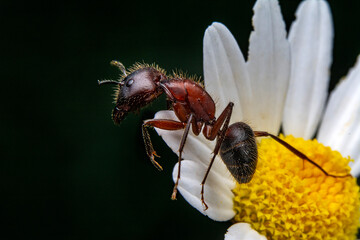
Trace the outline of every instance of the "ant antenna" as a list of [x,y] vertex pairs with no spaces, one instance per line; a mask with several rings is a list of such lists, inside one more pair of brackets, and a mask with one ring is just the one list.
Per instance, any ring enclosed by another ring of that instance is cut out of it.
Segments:
[[98,80],[98,84],[100,85],[105,84],[118,84],[123,85],[123,83],[115,80],[100,80],[102,81]]
[[118,68],[119,68],[119,70],[123,73],[126,78],[127,75],[126,70],[124,66],[121,62],[114,60],[113,60],[109,63],[112,65]]
[[[113,60],[109,63],[114,66],[115,66],[123,73],[126,78],[127,75],[126,70],[124,66],[121,62],[114,60]],[[100,85],[105,84],[119,84],[121,86],[125,85],[123,84],[125,83],[121,81],[111,80],[98,80],[98,84]]]

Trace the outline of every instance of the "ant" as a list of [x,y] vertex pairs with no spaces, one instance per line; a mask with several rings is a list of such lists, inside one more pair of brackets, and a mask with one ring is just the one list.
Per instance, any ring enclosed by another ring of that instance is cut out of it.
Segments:
[[216,143],[211,160],[201,184],[201,200],[205,210],[208,208],[204,198],[204,186],[207,178],[216,156],[219,154],[232,175],[238,183],[248,183],[252,178],[255,172],[258,156],[256,137],[270,137],[285,147],[300,158],[309,162],[314,165],[327,176],[338,178],[344,178],[352,175],[348,174],[339,176],[328,173],[323,168],[286,142],[276,136],[264,131],[253,131],[250,126],[243,122],[238,122],[229,126],[229,124],[234,104],[230,101],[217,119],[215,116],[215,105],[214,101],[201,84],[191,79],[179,75],[167,76],[164,70],[155,65],[141,64],[136,64],[127,72],[122,63],[113,60],[111,64],[117,67],[122,73],[120,81],[110,80],[98,81],[99,85],[104,84],[117,84],[117,89],[115,94],[116,105],[112,113],[112,117],[115,124],[119,124],[125,117],[127,113],[135,111],[143,107],[151,102],[162,94],[165,93],[169,102],[179,121],[167,119],[155,119],[145,120],[141,127],[147,155],[152,163],[158,170],[162,170],[161,166],[154,158],[159,157],[154,150],[150,138],[148,131],[148,127],[154,127],[166,130],[174,130],[185,129],[179,146],[178,169],[178,174],[171,197],[172,201],[176,199],[178,182],[180,178],[182,154],[185,143],[191,127],[194,134],[197,136],[202,132],[206,139],[212,141],[216,139]]

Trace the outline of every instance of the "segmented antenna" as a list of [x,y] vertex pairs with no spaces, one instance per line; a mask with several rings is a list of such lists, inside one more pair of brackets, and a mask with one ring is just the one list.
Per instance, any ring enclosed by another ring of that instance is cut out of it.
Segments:
[[126,78],[127,74],[126,70],[124,66],[121,62],[114,60],[113,60],[109,63],[114,66],[115,66],[123,73]]
[[123,85],[123,83],[115,80],[98,80],[98,84],[100,85],[105,84],[118,84]]

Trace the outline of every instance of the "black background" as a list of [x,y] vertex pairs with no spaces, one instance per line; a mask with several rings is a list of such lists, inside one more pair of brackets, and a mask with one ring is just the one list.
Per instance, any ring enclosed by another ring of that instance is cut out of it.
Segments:
[[[160,161],[165,170],[160,173],[151,164],[145,155],[140,128],[143,119],[152,118],[155,112],[166,108],[165,98],[161,98],[138,114],[132,114],[119,126],[114,126],[110,117],[113,106],[111,86],[97,86],[97,79],[117,79],[118,71],[108,63],[115,58],[128,66],[137,61],[155,62],[167,70],[182,69],[202,76],[202,40],[205,29],[214,21],[222,22],[231,30],[246,57],[254,1],[218,1],[213,3],[205,1],[162,2],[154,1],[141,2],[135,1],[95,1],[66,3],[58,1],[0,1],[0,58],[1,93],[0,144],[1,149],[0,172],[0,239],[113,239],[222,239],[231,222],[221,223],[212,221],[194,209],[179,195],[178,201],[170,201],[173,184],[171,174],[176,157],[156,134],[152,134],[154,146],[162,157]],[[359,1],[349,1],[330,1],[335,25],[334,54],[330,89],[353,66],[360,51]],[[295,11],[299,1],[282,0],[280,4],[288,28],[293,20]]]

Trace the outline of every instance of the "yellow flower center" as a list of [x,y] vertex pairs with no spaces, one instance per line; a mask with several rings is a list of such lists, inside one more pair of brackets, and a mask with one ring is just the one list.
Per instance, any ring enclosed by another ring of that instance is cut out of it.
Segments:
[[[359,188],[356,182],[356,178],[350,177],[340,178],[328,177],[311,163],[304,161],[270,138],[265,138],[259,145],[259,157],[257,169],[252,180],[247,184],[237,184],[235,189],[234,208],[236,212],[235,221],[250,223],[253,229],[264,235],[269,239],[356,239],[356,234],[359,226],[360,212],[360,199]],[[336,175],[346,175],[350,170],[348,164],[351,159],[342,157],[340,153],[322,145],[315,140],[305,140],[290,136],[280,137],[299,150],[329,173]]]

